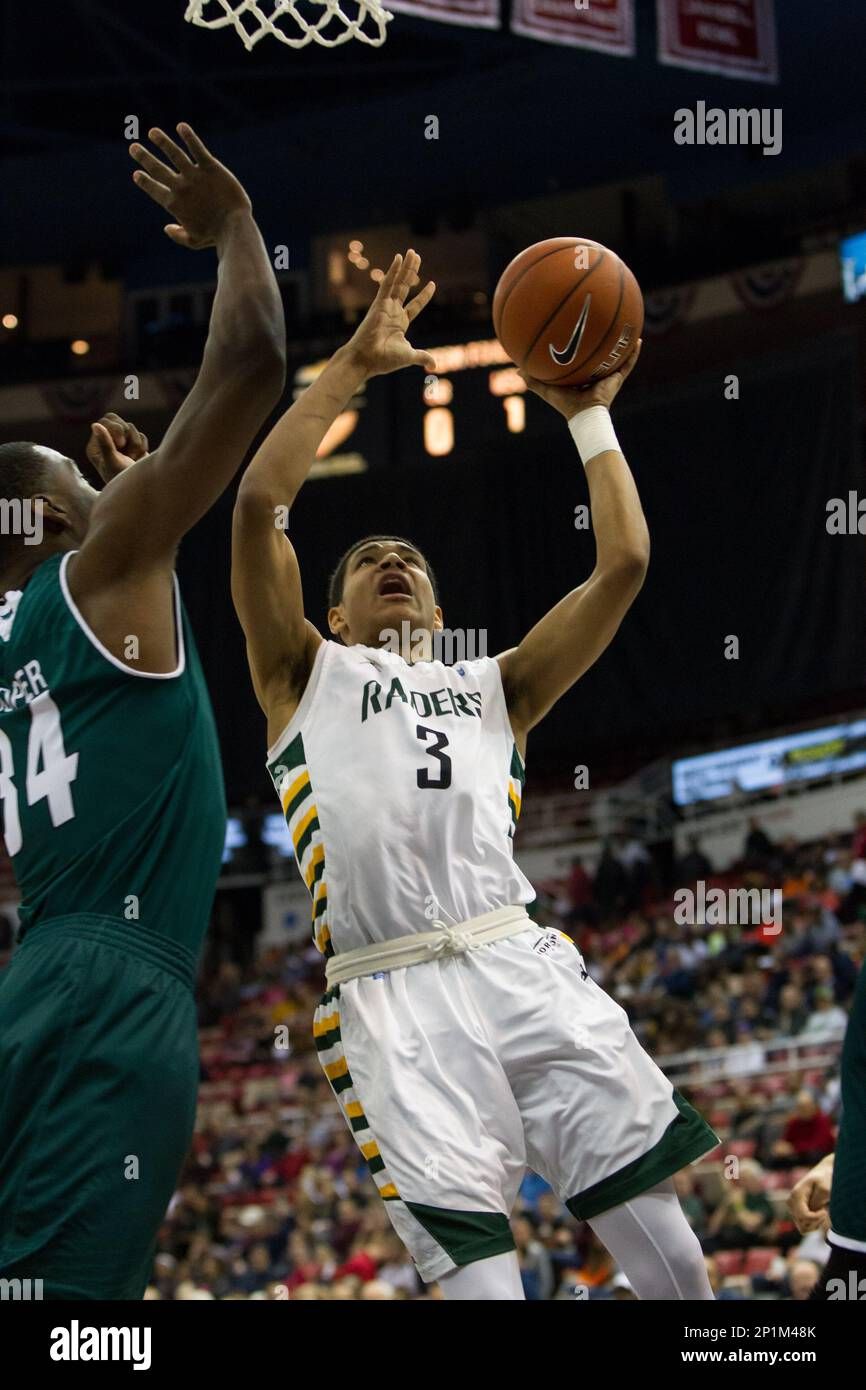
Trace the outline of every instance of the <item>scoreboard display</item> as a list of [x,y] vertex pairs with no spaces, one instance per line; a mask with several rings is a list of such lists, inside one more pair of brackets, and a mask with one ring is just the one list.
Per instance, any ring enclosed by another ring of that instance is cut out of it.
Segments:
[[816,730],[811,730],[674,761],[672,765],[673,798],[677,805],[682,806],[729,796],[736,792],[751,793],[782,788],[786,784],[861,771],[866,767],[866,720],[860,719]]
[[[498,340],[492,338],[427,348],[436,360],[435,374],[414,367],[373,379],[348,405],[324,438],[311,477],[345,474],[389,467],[432,466],[440,459],[470,459],[479,448],[508,447],[510,441],[527,433],[543,437],[562,429],[561,417],[529,391]],[[313,381],[326,364],[326,359],[299,367],[294,378],[296,396]]]

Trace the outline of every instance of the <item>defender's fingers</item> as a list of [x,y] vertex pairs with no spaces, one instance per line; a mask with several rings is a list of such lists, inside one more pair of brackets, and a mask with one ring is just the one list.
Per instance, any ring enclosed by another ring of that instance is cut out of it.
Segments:
[[111,433],[113,438],[118,439],[124,438],[128,429],[132,428],[115,412],[106,412],[97,423],[105,427]]
[[138,169],[133,175],[136,185],[167,210],[173,199],[173,195],[171,190]]
[[100,421],[92,425],[93,442],[102,460],[109,461],[113,459],[115,452],[114,442],[109,432]]
[[180,224],[168,224],[162,229],[175,243],[188,248],[191,244],[188,233]]
[[150,138],[161,150],[166,157],[170,159],[179,173],[184,173],[195,167],[188,155],[167,133],[157,127],[151,129],[148,133]]
[[144,146],[137,142],[130,145],[129,150],[131,157],[153,178],[168,188],[179,178],[176,171],[155,156]]
[[204,143],[188,123],[183,122],[178,124],[177,130],[196,163],[200,164],[204,162],[210,161],[214,158]]

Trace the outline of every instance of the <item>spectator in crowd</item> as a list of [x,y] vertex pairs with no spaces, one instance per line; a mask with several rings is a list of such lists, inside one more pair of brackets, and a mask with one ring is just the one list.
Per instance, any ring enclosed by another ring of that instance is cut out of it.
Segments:
[[613,1258],[590,1229],[582,1263],[577,1271],[577,1283],[586,1287],[590,1290],[603,1288],[612,1278],[615,1272],[615,1265]]
[[572,859],[567,884],[566,893],[568,904],[567,920],[571,925],[583,923],[592,923],[597,919],[594,907],[594,898],[593,881],[580,858],[576,856]]
[[713,867],[710,861],[700,847],[699,838],[695,835],[689,835],[688,840],[688,849],[686,853],[679,861],[677,865],[677,877],[681,885],[692,885],[698,880],[705,880],[713,874]]
[[807,1301],[820,1276],[820,1269],[814,1261],[793,1257],[788,1268],[787,1283],[792,1301]]
[[811,1166],[834,1149],[835,1139],[833,1127],[829,1119],[819,1108],[812,1093],[804,1088],[797,1094],[795,1110],[785,1125],[782,1138],[773,1145],[773,1160],[771,1166],[778,1168],[787,1168],[795,1166]]
[[674,1175],[674,1182],[680,1204],[689,1223],[698,1238],[702,1243],[706,1235],[707,1217],[706,1207],[703,1200],[697,1192],[695,1186],[694,1178],[690,1169],[686,1168]]
[[725,1190],[707,1225],[707,1238],[703,1247],[709,1252],[724,1249],[737,1249],[770,1244],[775,1234],[777,1223],[772,1205],[763,1188],[762,1166],[750,1160],[744,1159],[739,1161],[739,1175],[727,1179]]
[[600,859],[596,869],[595,882],[595,894],[602,920],[607,921],[617,909],[623,910],[628,890],[628,877],[609,841],[605,841]]
[[850,890],[854,882],[853,878],[852,869],[854,858],[852,851],[840,846],[832,846],[826,850],[824,858],[827,888],[835,895],[837,902],[841,902]]
[[746,1296],[741,1287],[734,1288],[726,1287],[720,1274],[717,1261],[708,1254],[705,1258],[705,1264],[711,1289],[716,1299],[724,1301],[733,1300],[742,1300]]
[[851,847],[851,853],[853,860],[866,860],[866,811],[861,810],[855,814],[855,825]]
[[521,1278],[526,1299],[536,1301],[549,1299],[553,1291],[553,1274],[550,1254],[543,1244],[537,1239],[531,1223],[524,1217],[520,1217],[512,1222],[512,1231],[518,1256]]
[[817,1040],[838,1036],[844,1033],[847,1022],[847,1013],[834,1000],[833,988],[828,985],[820,985],[815,988],[813,1008],[807,1019],[802,1036]]
[[770,870],[776,848],[755,816],[749,819],[749,829],[745,840],[743,852],[743,864],[745,869],[757,869]]
[[635,834],[631,834],[628,838],[624,838],[617,844],[616,853],[626,877],[626,889],[625,910],[631,911],[642,906],[655,879],[654,865],[651,854],[640,838]]
[[790,982],[782,987],[779,997],[779,1005],[775,1020],[779,1034],[788,1037],[796,1037],[802,1032],[806,1025],[809,1016],[802,988]]

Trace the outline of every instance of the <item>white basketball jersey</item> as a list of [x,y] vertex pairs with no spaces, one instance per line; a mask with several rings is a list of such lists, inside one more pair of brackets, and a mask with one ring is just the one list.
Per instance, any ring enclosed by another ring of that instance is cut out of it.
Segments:
[[283,806],[300,871],[312,897],[313,936],[326,956],[431,928],[434,917],[452,925],[500,907],[529,903],[536,891],[514,862],[512,841],[519,814],[525,773],[510,725],[498,662],[489,656],[450,667],[439,661],[410,663],[390,651],[324,639],[296,713],[268,754],[268,769]]

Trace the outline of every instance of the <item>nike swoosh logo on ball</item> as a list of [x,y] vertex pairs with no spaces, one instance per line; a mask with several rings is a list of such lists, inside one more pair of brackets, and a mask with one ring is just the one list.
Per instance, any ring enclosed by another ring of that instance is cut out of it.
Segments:
[[576,355],[586,327],[591,303],[591,293],[588,293],[584,302],[583,307],[570,339],[562,350],[557,350],[549,343],[549,351],[552,359],[559,366],[569,365]]

